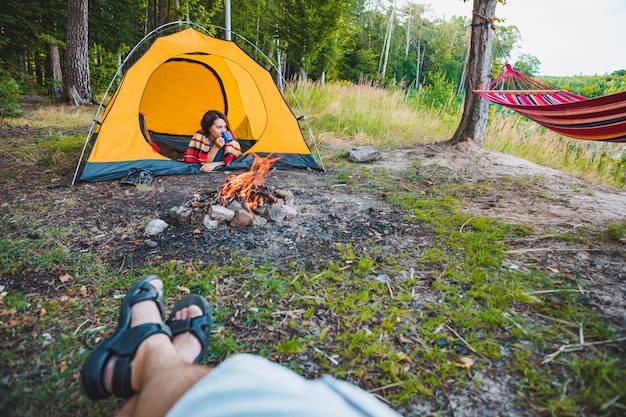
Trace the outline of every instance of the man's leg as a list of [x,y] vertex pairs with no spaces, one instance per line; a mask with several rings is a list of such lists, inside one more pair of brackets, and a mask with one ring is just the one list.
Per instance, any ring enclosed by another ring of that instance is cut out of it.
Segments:
[[[180,360],[177,364],[162,361],[160,349],[150,350],[146,359],[144,383],[139,394],[135,411],[135,416],[158,416],[163,415],[199,380],[210,372],[212,368],[191,363],[201,350],[201,345],[198,339],[189,333],[184,333],[174,337],[173,344],[177,355]],[[174,318],[176,320],[182,320],[202,315],[202,311],[198,306],[192,305],[177,312]],[[164,390],[168,394],[163,396]]]
[[[165,334],[156,334],[146,339],[139,347],[132,362],[131,383],[132,388],[138,392],[120,412],[133,414],[137,416],[164,416],[182,395],[200,379],[210,372],[211,368],[190,363],[200,351],[199,342],[191,334],[182,334],[177,336],[173,343]],[[131,327],[146,323],[162,323],[161,315],[156,304],[151,301],[143,301],[133,305],[131,312]],[[108,391],[112,391],[112,383],[113,369],[116,359],[112,358],[107,363],[103,377],[105,386]],[[191,306],[178,312],[175,319],[182,319],[199,315],[203,312],[196,306]],[[149,281],[158,291],[162,292],[162,282],[157,279]]]

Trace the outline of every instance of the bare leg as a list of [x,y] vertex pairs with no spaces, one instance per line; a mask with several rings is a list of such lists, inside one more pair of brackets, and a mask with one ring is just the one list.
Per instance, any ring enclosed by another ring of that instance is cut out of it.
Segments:
[[[146,339],[140,346],[132,362],[131,385],[139,394],[132,397],[129,401],[120,411],[120,416],[164,416],[180,397],[200,379],[212,370],[208,367],[190,363],[200,350],[198,341],[190,335],[186,334],[178,335],[175,342],[181,350],[182,358],[176,347],[165,334],[156,334]],[[144,301],[133,305],[131,313],[131,327],[146,323],[157,323],[162,322],[160,314],[155,303],[151,301]],[[115,357],[108,362],[105,370],[104,381],[107,390],[111,391],[113,369]],[[198,315],[199,308],[193,306],[179,312],[176,317],[180,319]],[[154,279],[149,283],[162,292],[162,281]]]

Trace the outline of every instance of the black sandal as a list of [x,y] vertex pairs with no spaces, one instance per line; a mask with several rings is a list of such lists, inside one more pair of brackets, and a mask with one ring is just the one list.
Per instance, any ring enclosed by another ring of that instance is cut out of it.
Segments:
[[160,278],[152,275],[144,277],[135,284],[123,299],[118,319],[118,325],[115,333],[103,342],[95,347],[83,365],[81,372],[81,382],[88,397],[93,400],[108,398],[112,394],[106,390],[103,379],[105,367],[110,357],[117,357],[113,372],[112,391],[116,397],[127,398],[135,394],[131,384],[131,363],[140,344],[149,337],[155,334],[163,333],[172,338],[172,334],[168,326],[162,323],[146,323],[130,328],[132,306],[139,302],[149,300],[153,301],[157,304],[163,320],[164,316],[163,298],[149,282]]
[[[203,297],[195,294],[186,296],[174,304],[173,309],[166,324],[171,329],[172,337],[187,332],[192,333],[200,342],[202,347],[201,351],[194,360],[194,363],[199,363],[208,349],[211,337],[212,319],[209,302]],[[204,315],[181,320],[174,320],[175,313],[192,305],[197,305],[202,311]]]

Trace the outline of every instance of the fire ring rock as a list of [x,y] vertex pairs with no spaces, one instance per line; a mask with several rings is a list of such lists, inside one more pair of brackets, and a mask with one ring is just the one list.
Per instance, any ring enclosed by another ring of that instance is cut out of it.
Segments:
[[361,163],[366,162],[375,161],[380,159],[380,154],[379,150],[374,147],[370,146],[362,146],[353,148],[348,151],[349,161],[354,162]]

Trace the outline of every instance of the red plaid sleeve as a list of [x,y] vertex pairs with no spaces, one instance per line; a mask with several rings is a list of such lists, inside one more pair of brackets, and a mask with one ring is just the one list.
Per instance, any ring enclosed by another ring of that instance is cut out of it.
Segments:
[[199,130],[192,138],[190,141],[183,157],[183,162],[194,163],[202,163],[206,162],[208,153],[211,148],[210,140],[205,136],[203,131]]

